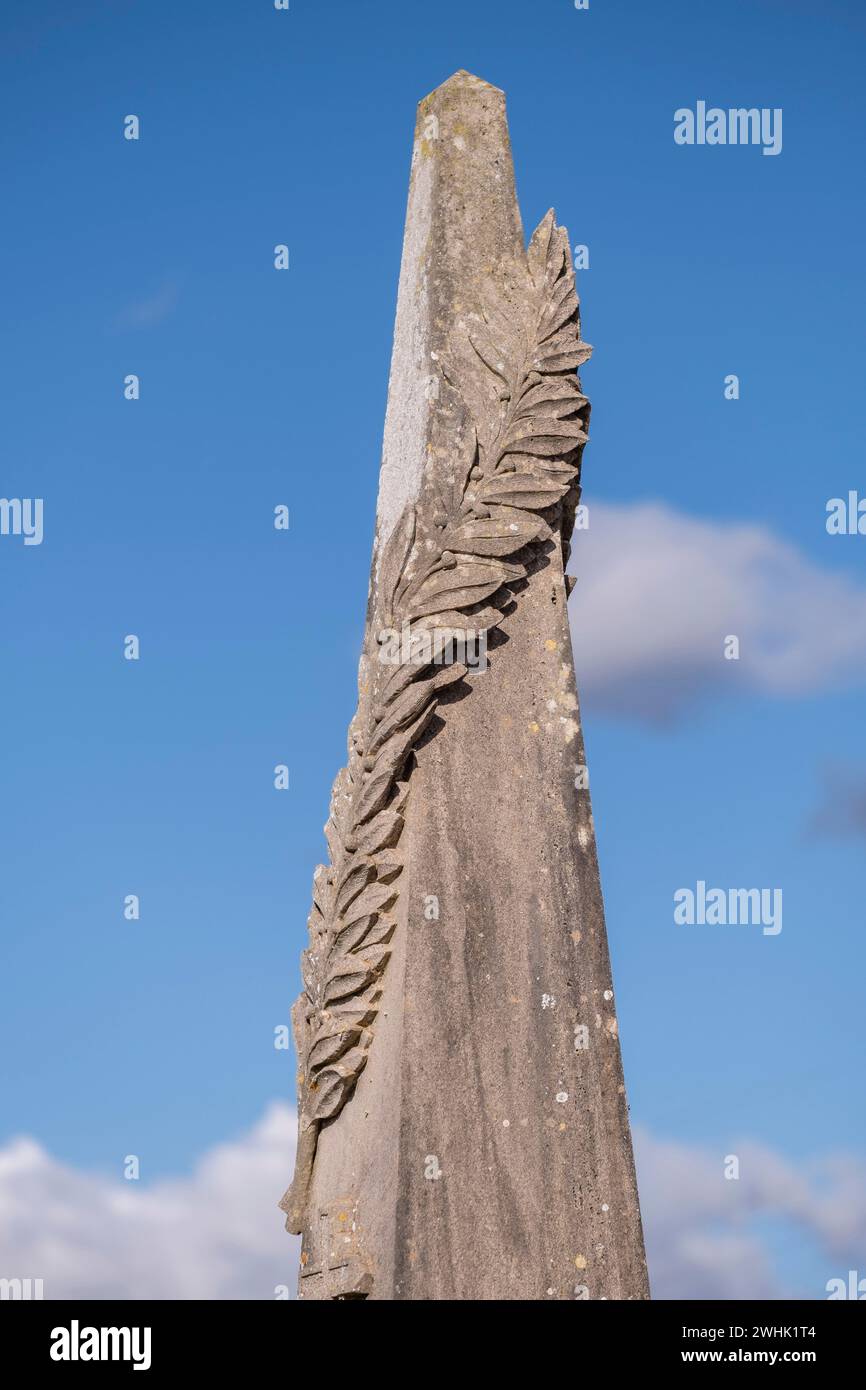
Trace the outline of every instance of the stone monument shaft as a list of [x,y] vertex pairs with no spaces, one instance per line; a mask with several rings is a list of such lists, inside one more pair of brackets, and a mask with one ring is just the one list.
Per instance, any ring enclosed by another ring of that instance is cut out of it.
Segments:
[[331,861],[316,871],[303,992],[292,1013],[299,1061],[299,1141],[295,1178],[283,1201],[289,1229],[304,1232],[299,1293],[307,1299],[646,1299],[648,1286],[567,611],[565,572],[589,412],[576,371],[586,359],[567,235],[549,212],[524,248],[502,92],[461,71],[419,105],[400,280],[364,650],[346,768],[337,776],[326,831]]

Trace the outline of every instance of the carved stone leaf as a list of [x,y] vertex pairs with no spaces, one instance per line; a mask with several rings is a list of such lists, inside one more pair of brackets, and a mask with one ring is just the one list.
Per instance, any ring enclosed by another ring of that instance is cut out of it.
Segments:
[[514,448],[521,451],[531,450],[534,463],[546,458],[554,458],[570,452],[579,447],[586,442],[587,436],[584,431],[578,430],[568,435],[557,434],[545,435],[535,435],[515,439]]
[[324,989],[323,1000],[325,1005],[361,992],[381,973],[390,954],[388,947],[378,946],[362,953],[342,956],[331,962]]
[[588,360],[592,352],[592,347],[578,338],[572,333],[565,332],[559,334],[540,345],[533,359],[532,366],[540,372],[555,372],[575,370]]
[[374,912],[353,920],[336,933],[333,942],[334,953],[345,954],[364,943],[371,929],[378,920],[378,915]]
[[310,1048],[308,1058],[308,1069],[315,1070],[335,1061],[357,1042],[361,1035],[361,1028],[352,1027],[329,1032],[320,1029]]
[[439,634],[435,640],[448,641],[447,634],[487,631],[500,623],[503,615],[499,610],[489,606],[485,606],[475,611],[467,611],[447,610],[440,613],[424,616],[417,620],[416,626],[427,631]]
[[326,935],[327,929],[327,920],[322,914],[314,902],[307,920],[307,926],[311,948],[317,949]]
[[306,993],[302,991],[291,1008],[291,1022],[294,1041],[299,1062],[302,1066],[306,1055],[307,1039],[311,1032],[310,1022],[311,1010],[308,1003]]
[[542,290],[547,280],[551,249],[551,239],[555,224],[555,215],[553,209],[550,209],[535,230],[529,244],[527,256],[530,273],[537,289]]
[[569,485],[577,477],[578,469],[576,464],[564,458],[545,458],[522,454],[510,454],[509,461],[515,465],[515,471],[519,473],[528,473],[546,480],[552,480]]
[[[525,329],[525,296],[521,294],[515,298],[513,284],[500,285],[496,279],[488,276],[480,284],[480,302],[488,334],[501,351],[504,363],[513,366],[523,353]],[[508,279],[513,279],[516,268],[511,267]]]
[[410,618],[443,611],[447,609],[458,609],[483,600],[493,594],[502,584],[505,578],[500,566],[494,563],[482,564],[465,563],[435,573],[425,580],[409,601],[408,608]]
[[541,408],[547,413],[561,416],[580,409],[589,404],[587,398],[581,393],[576,376],[565,376],[559,377],[549,376],[531,387],[522,395],[516,418],[531,416]]
[[348,769],[343,768],[335,781],[330,803],[329,816],[325,828],[325,833],[331,853],[331,864],[339,863],[342,849],[345,847],[346,839],[351,827],[351,808],[354,783]]
[[502,576],[502,583],[509,583],[525,577],[525,568],[522,564],[504,559],[491,560],[486,557],[475,554],[465,554],[455,553],[455,558],[460,565],[465,564],[469,565],[486,566],[492,563],[496,565]]
[[357,847],[358,853],[366,857],[373,856],[379,851],[396,843],[403,826],[403,817],[399,812],[389,809],[378,815],[364,827],[358,838]]
[[538,354],[548,354],[552,352],[563,352],[579,348],[590,348],[581,339],[577,327],[573,324],[566,324],[560,331],[541,342],[537,346]]
[[324,828],[324,832],[331,860],[333,862],[337,861],[344,847],[344,843],[333,817],[329,816]]
[[399,850],[391,848],[378,855],[376,860],[377,880],[383,884],[392,882],[402,872],[404,865],[404,856]]
[[506,349],[501,346],[495,341],[486,325],[476,325],[469,331],[469,339],[474,349],[485,365],[504,381],[508,381],[508,371],[509,355]]
[[366,1051],[361,1048],[354,1048],[339,1061],[322,1069],[317,1076],[312,1108],[312,1118],[319,1121],[332,1118],[339,1113],[352,1091],[359,1075],[366,1062]]
[[366,1025],[375,1018],[375,1010],[346,1006],[341,1008],[330,1009],[322,1011],[312,1041],[316,1042],[320,1039],[353,1030],[359,1035]]
[[577,370],[588,360],[592,352],[592,347],[586,343],[581,343],[572,350],[554,353],[549,355],[538,355],[534,360],[533,364],[537,370],[544,372],[556,372]]
[[374,876],[374,868],[369,862],[363,862],[352,863],[342,878],[335,900],[335,908],[338,916],[343,916],[351,903]]
[[389,941],[397,925],[395,917],[381,916],[376,922],[365,939],[364,945],[366,949]]
[[419,715],[417,719],[405,729],[394,735],[382,747],[375,756],[375,765],[373,771],[373,778],[383,770],[387,770],[393,782],[401,771],[408,756],[421,734],[426,728],[435,711],[436,702],[433,698]]
[[377,882],[368,886],[360,897],[354,902],[346,915],[345,921],[347,926],[359,918],[384,909],[392,904],[397,895],[397,889],[390,883],[385,884]]
[[359,957],[347,957],[342,959],[324,987],[324,1003],[329,1004],[362,992],[374,977],[374,973],[361,965],[356,965],[351,969],[343,962],[358,961]]
[[542,315],[539,326],[539,339],[542,341],[552,335],[571,319],[574,318],[576,327],[579,310],[579,300],[573,284],[573,275],[567,275],[562,277],[556,288],[549,306]]
[[547,258],[544,287],[545,296],[549,298],[552,294],[557,281],[561,275],[565,275],[570,279],[572,275],[567,235],[564,228],[557,225],[554,218]]
[[331,853],[331,865],[336,865],[342,857],[342,853],[346,846],[350,832],[350,821],[348,816],[342,815],[337,817],[332,809],[327,821],[325,821],[325,838],[328,842],[328,848]]
[[378,1011],[375,1003],[366,1003],[360,999],[356,998],[333,1005],[323,1013],[322,1017],[337,1026],[346,1026],[356,1023],[366,1028],[375,1021]]
[[569,301],[571,295],[575,294],[574,275],[569,263],[564,269],[564,273],[560,275],[555,284],[543,307],[539,322],[542,331],[545,320],[555,318],[561,311],[565,303]]
[[308,949],[301,954],[301,974],[305,992],[311,1004],[315,1006],[317,1002],[319,977],[318,970],[318,963],[315,954]]
[[375,767],[368,776],[358,802],[357,819],[360,825],[368,820],[385,806],[391,794],[393,783],[415,742],[434,715],[436,702],[434,698],[411,726],[400,734],[391,738],[377,754]]
[[314,872],[312,894],[314,905],[323,916],[327,917],[331,909],[333,898],[333,886],[330,868],[320,864]]
[[[420,633],[412,630],[411,641],[407,646],[409,659],[394,667],[393,674],[388,676],[375,710],[375,722],[384,718],[393,702],[403,690],[429,668],[430,662],[423,648],[423,641]],[[411,659],[413,655],[424,658],[416,661]]]
[[501,557],[515,552],[535,538],[539,531],[539,522],[527,514],[525,519],[515,519],[511,513],[499,513],[486,519],[464,521],[458,526],[449,529],[445,536],[451,550],[462,552],[470,552],[480,556]]
[[[468,326],[459,345],[455,344],[449,354],[438,353],[437,362],[446,387],[445,396],[451,391],[462,406],[467,420],[473,425],[478,447],[487,445],[489,430],[495,426],[495,412],[502,384],[501,378],[489,370],[470,342]],[[460,482],[461,490],[470,466],[464,449],[465,440],[455,446],[455,473],[459,475],[467,463]],[[463,491],[459,497],[454,497],[449,512],[459,505]]]
[[351,1082],[338,1072],[327,1069],[319,1073],[309,1108],[309,1119],[320,1122],[336,1116],[342,1108],[355,1083],[353,1078]]
[[578,470],[576,465],[562,459],[532,459],[532,471],[542,477],[563,483],[567,488],[575,480]]
[[385,546],[379,571],[379,589],[384,615],[390,615],[393,608],[395,593],[415,538],[416,528],[416,510],[414,505],[410,503],[404,509]]
[[388,766],[382,766],[367,778],[360,800],[358,810],[358,819],[361,824],[374,815],[385,806],[389,799],[394,778],[393,770]]
[[372,757],[392,736],[412,723],[430,698],[432,692],[428,681],[418,679],[408,683],[401,693],[394,698],[388,708],[384,711],[383,716],[370,741],[369,752]]
[[450,497],[441,496],[442,507],[447,514],[460,508],[469,474],[477,459],[478,453],[478,439],[474,425],[470,419],[457,449],[453,468],[448,475]]
[[478,491],[479,498],[499,505],[531,510],[543,510],[558,501],[567,491],[567,485],[535,473],[522,472],[500,474],[485,481]]
[[550,456],[566,452],[587,441],[587,435],[580,420],[569,418],[564,419],[548,414],[539,414],[529,419],[517,420],[507,434],[504,443],[507,452],[516,449],[533,455]]
[[341,830],[345,827],[350,814],[352,793],[354,782],[348,767],[343,767],[335,779],[332,790],[330,806],[331,815]]
[[[535,410],[532,414],[516,418],[506,436],[506,451],[511,452],[517,447],[532,455],[537,452],[531,441],[534,437],[558,436],[564,441],[576,438],[585,443],[585,424],[581,416],[573,412],[565,402],[558,411],[554,402],[553,408]],[[566,450],[574,446],[564,442],[562,448]]]
[[465,673],[465,668],[455,663],[428,678],[417,680],[406,688],[393,703],[386,716],[379,725],[369,745],[368,751],[371,755],[395,733],[412,722],[424,706],[427,700],[439,689],[460,679]]

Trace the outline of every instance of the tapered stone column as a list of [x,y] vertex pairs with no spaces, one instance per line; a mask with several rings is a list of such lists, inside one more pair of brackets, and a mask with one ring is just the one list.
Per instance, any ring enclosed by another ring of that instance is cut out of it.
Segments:
[[347,766],[337,779],[327,829],[332,859],[317,872],[303,995],[293,1013],[299,1055],[300,1137],[296,1180],[284,1199],[290,1229],[304,1230],[300,1293],[305,1298],[440,1299],[645,1299],[648,1287],[567,612],[564,570],[590,409],[574,372],[585,359],[567,235],[548,213],[525,250],[501,91],[461,71],[419,105],[397,311],[365,644]]

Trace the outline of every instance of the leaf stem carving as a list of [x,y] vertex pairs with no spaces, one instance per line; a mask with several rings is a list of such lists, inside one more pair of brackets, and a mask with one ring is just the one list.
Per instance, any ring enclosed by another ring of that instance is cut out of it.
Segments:
[[518,555],[552,535],[544,513],[561,523],[560,502],[578,483],[589,408],[574,372],[592,352],[580,338],[579,308],[567,236],[549,211],[530,241],[516,305],[490,278],[482,288],[480,317],[468,334],[472,353],[499,381],[496,419],[479,419],[464,353],[440,364],[444,378],[463,400],[469,427],[448,499],[436,480],[428,496],[407,505],[386,544],[378,567],[377,618],[385,627],[408,631],[407,659],[392,667],[371,659],[368,690],[349,729],[347,764],[335,780],[325,832],[331,861],[315,870],[308,946],[302,957],[303,990],[291,1014],[299,1063],[299,1132],[294,1181],[280,1203],[292,1232],[303,1228],[320,1127],[335,1120],[353,1092],[371,1048],[397,914],[402,859],[400,849],[414,748],[436,713],[441,691],[461,679],[467,669],[455,660],[442,665],[425,658],[421,640],[433,630],[446,642],[454,627],[496,627],[514,582],[528,573]]

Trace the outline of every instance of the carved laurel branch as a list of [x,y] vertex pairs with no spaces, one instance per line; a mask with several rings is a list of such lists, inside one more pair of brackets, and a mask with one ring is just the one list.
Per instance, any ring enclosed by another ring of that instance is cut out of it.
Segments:
[[455,661],[441,666],[431,659],[431,628],[443,650],[455,629],[489,630],[498,624],[514,583],[527,575],[526,556],[555,533],[541,514],[554,507],[577,485],[590,408],[575,372],[592,351],[580,338],[579,306],[567,236],[550,211],[532,236],[520,282],[501,287],[490,278],[482,288],[480,311],[467,325],[469,353],[439,363],[444,378],[462,399],[470,422],[466,443],[446,486],[432,482],[427,496],[407,506],[384,549],[379,569],[378,610],[386,627],[408,629],[407,659],[392,667],[373,662],[369,690],[349,728],[348,763],[335,779],[326,831],[331,863],[315,870],[308,948],[301,957],[304,989],[292,1012],[299,1063],[299,1140],[294,1181],[282,1202],[290,1231],[302,1227],[320,1124],[337,1116],[352,1093],[370,1049],[396,917],[399,877],[403,867],[399,846],[410,782],[412,752],[436,713],[441,691],[461,679],[467,668]]

